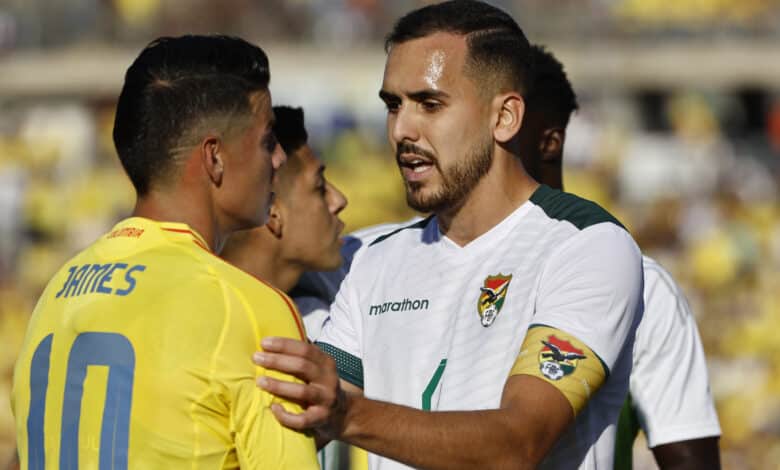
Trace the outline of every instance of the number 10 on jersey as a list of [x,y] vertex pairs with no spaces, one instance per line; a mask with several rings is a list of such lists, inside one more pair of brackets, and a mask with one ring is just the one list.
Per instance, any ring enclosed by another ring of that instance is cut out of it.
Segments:
[[[86,332],[78,335],[72,345],[69,353],[62,407],[60,446],[60,468],[77,469],[79,465],[78,444],[83,388],[88,366],[107,366],[109,371],[105,402],[102,417],[99,457],[99,469],[127,469],[129,429],[135,362],[134,350],[128,339],[118,333]],[[45,468],[45,431],[46,397],[48,389],[52,343],[54,338],[52,333],[43,339],[33,354],[30,377],[30,404],[27,422],[28,444],[28,468],[37,470]]]

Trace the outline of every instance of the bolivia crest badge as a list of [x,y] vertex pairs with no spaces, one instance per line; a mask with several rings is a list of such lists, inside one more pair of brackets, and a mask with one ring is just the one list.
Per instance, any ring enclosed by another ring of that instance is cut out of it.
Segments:
[[568,341],[559,339],[555,335],[551,335],[545,340],[541,340],[544,345],[539,354],[539,358],[540,370],[544,376],[551,380],[559,380],[565,376],[571,374],[576,369],[578,361],[586,358],[582,350],[576,348]]
[[489,327],[495,320],[502,308],[507,294],[508,287],[512,278],[511,274],[507,276],[499,274],[495,276],[489,276],[485,279],[482,287],[480,287],[480,294],[477,307],[479,316],[483,327]]

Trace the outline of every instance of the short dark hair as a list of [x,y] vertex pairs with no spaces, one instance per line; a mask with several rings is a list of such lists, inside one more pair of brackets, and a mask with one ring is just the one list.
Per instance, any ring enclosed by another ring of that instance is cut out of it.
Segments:
[[114,142],[121,162],[139,196],[146,194],[152,186],[171,174],[174,167],[176,152],[183,146],[194,145],[195,132],[204,125],[213,125],[215,120],[223,120],[226,132],[242,120],[247,122],[253,111],[250,96],[254,92],[267,90],[270,79],[268,59],[263,50],[239,38],[217,35],[201,36],[188,35],[180,37],[161,37],[151,42],[140,54],[126,72],[124,84],[118,101],[113,133]]
[[386,38],[385,49],[388,53],[393,45],[400,44],[410,40],[422,38],[438,32],[444,32],[465,36],[468,48],[466,71],[474,80],[479,80],[482,84],[486,78],[490,87],[480,87],[495,92],[514,90],[524,95],[528,90],[532,75],[530,52],[530,45],[522,30],[511,16],[502,10],[483,2],[471,0],[453,0],[424,7],[413,11],[400,18]]
[[565,128],[568,124],[571,114],[579,108],[576,95],[561,62],[542,45],[533,45],[531,49],[534,66],[534,80],[530,92],[526,98],[527,113],[539,116],[549,124],[558,125]]
[[302,108],[295,108],[287,106],[274,106],[273,109],[275,117],[274,132],[278,141],[285,152],[289,155],[293,153],[302,147],[307,143],[308,135],[304,123],[304,113]]

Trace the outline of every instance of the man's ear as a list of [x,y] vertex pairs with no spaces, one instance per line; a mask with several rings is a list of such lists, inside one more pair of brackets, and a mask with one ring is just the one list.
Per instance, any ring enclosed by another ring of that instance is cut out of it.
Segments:
[[268,229],[277,239],[281,239],[282,237],[285,222],[283,212],[279,206],[278,202],[273,202],[269,210],[269,216],[266,225]]
[[542,161],[546,162],[558,160],[562,157],[563,148],[565,141],[565,128],[557,127],[553,127],[544,130],[539,143],[539,150]]
[[494,139],[501,143],[507,143],[515,137],[521,128],[523,118],[525,111],[525,104],[523,98],[517,93],[512,92],[498,95],[494,100],[494,109],[497,109],[498,115],[493,131]]
[[224,146],[220,138],[215,136],[209,136],[201,142],[201,153],[203,166],[212,183],[217,186],[221,186],[223,180],[224,170]]

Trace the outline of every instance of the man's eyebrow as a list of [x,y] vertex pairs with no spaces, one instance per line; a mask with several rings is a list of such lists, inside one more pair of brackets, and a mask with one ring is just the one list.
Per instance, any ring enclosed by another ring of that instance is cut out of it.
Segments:
[[[450,97],[450,95],[444,91],[431,89],[426,89],[418,91],[407,93],[407,95],[410,99],[417,102],[421,102],[430,99],[445,99]],[[401,98],[395,94],[380,89],[379,96],[384,102],[392,101],[396,101]]]
[[394,94],[384,90],[379,90],[379,95],[380,99],[386,102],[389,101],[394,101],[399,99],[399,97],[398,96]]
[[408,93],[409,98],[414,101],[421,102],[430,99],[445,99],[450,97],[450,95],[444,91],[431,89],[426,89],[419,91]]

